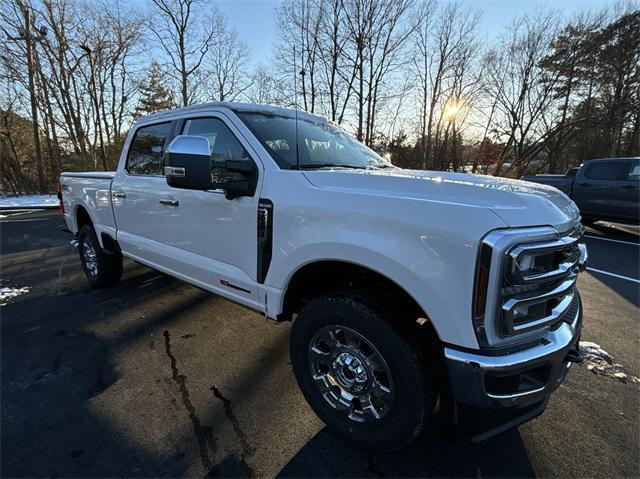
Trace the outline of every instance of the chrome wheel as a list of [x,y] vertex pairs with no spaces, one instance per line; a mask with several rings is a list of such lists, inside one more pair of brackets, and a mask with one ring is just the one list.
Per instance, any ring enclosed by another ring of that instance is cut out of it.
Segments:
[[343,326],[331,325],[323,328],[315,334],[309,344],[308,355],[312,376],[323,397],[331,407],[357,422],[367,422],[381,419],[391,408],[394,398],[392,378],[388,367],[380,352],[362,335],[356,331]]
[[88,236],[83,242],[82,247],[82,253],[84,265],[87,272],[91,278],[97,277],[98,271],[98,262],[96,252]]

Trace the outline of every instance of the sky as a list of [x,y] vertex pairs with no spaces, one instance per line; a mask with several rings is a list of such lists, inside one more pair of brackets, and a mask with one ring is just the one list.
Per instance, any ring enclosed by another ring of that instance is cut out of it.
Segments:
[[[594,10],[598,11],[615,5],[616,0],[460,0],[461,4],[471,9],[476,9],[482,12],[479,27],[480,38],[490,42],[498,37],[504,27],[510,24],[512,20],[523,14],[533,14],[540,10],[552,10],[564,17],[570,17],[576,13],[588,10]],[[253,64],[265,63],[269,60],[276,38],[275,8],[279,2],[275,0],[217,0],[216,4],[229,21],[229,25],[235,29],[251,50],[251,60]]]

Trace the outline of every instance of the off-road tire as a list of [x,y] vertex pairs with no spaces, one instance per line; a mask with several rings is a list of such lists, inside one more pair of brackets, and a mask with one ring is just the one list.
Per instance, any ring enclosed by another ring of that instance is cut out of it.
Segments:
[[[437,399],[436,374],[430,367],[419,347],[408,338],[389,317],[385,309],[375,305],[374,301],[364,297],[353,296],[345,293],[334,293],[319,297],[306,305],[295,320],[290,337],[290,353],[293,370],[301,391],[316,414],[336,433],[351,442],[368,449],[389,450],[399,449],[412,441],[421,431],[431,416]],[[318,331],[333,325],[343,326],[359,333],[377,349],[386,363],[393,379],[393,402],[384,416],[369,422],[357,422],[332,407],[322,394],[312,376],[312,368],[308,353],[311,342]]]

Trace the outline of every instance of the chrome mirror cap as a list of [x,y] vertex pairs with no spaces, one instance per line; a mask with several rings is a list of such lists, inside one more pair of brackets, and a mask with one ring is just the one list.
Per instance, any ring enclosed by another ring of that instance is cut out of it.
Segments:
[[210,147],[208,139],[206,137],[193,135],[179,135],[170,143],[166,150],[166,154],[203,156],[210,157]]

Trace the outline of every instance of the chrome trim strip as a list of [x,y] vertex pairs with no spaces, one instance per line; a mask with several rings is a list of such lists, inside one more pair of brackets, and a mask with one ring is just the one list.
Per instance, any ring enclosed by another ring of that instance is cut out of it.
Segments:
[[571,257],[570,259],[559,264],[557,269],[533,275],[524,275],[516,266],[521,255],[526,254],[540,255],[545,253],[549,253],[569,247],[575,247],[581,238],[574,238],[570,236],[565,236],[555,241],[544,243],[518,245],[509,252],[509,256],[511,260],[511,273],[515,278],[516,282],[529,283],[548,281],[559,278],[565,275],[573,269],[578,266],[579,258],[579,254]]
[[567,294],[557,306],[553,308],[551,314],[540,319],[521,324],[513,324],[513,330],[518,333],[525,331],[531,328],[542,326],[548,323],[554,322],[560,318],[570,306],[576,293],[572,292]]
[[184,167],[165,166],[164,170],[166,178],[167,177],[185,177],[186,173],[186,171]]
[[579,243],[578,246],[580,253],[580,257],[578,263],[578,264],[580,271],[584,271],[586,268],[588,261],[588,252],[587,247],[585,243]]
[[557,298],[569,294],[569,290],[574,286],[577,276],[574,274],[555,287],[553,290],[534,296],[520,299],[514,298],[509,299],[503,303],[502,310],[506,313],[510,313],[515,307],[536,304],[552,299]]

